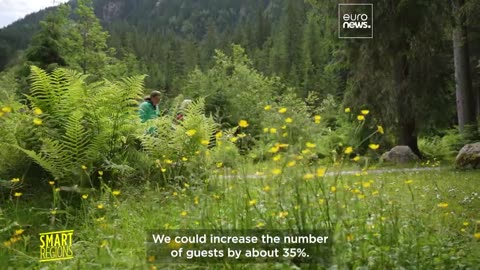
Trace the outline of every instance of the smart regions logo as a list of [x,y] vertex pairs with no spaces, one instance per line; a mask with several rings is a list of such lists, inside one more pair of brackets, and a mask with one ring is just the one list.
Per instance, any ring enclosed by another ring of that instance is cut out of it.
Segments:
[[73,230],[68,230],[64,231],[58,231],[54,232],[40,233],[40,262],[44,262],[66,260],[73,258],[72,244],[73,244],[72,236],[73,238]]
[[349,38],[353,39],[358,38],[373,38],[373,4],[338,4],[338,32],[339,38]]

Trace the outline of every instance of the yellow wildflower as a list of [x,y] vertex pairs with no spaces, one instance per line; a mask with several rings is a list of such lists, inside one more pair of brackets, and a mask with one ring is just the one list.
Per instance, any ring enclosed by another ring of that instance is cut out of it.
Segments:
[[371,183],[369,182],[365,182],[361,184],[364,186],[362,187],[367,188],[371,186]]
[[384,129],[381,125],[377,125],[377,132],[381,134],[384,134]]
[[99,209],[103,209],[104,207],[104,205],[102,204],[98,204],[97,207]]
[[270,186],[267,185],[265,186],[261,189],[265,192],[269,192],[271,190]]
[[23,193],[19,192],[15,192],[14,195],[14,197],[19,197],[23,195]]
[[296,161],[291,161],[287,163],[287,167],[292,167],[296,165]]
[[288,109],[284,107],[282,108],[281,108],[277,111],[282,114],[287,112]]
[[263,131],[264,133],[268,133],[269,132],[269,128],[264,128]]
[[245,133],[240,133],[242,134],[238,134],[239,139],[240,138],[243,138],[247,136]]
[[20,179],[18,178],[13,178],[11,181],[11,183],[16,183],[20,182]]
[[119,190],[113,190],[112,193],[113,196],[117,196],[120,195],[121,191]]
[[55,183],[54,181],[48,181],[49,185],[53,186]]
[[480,233],[475,233],[474,236],[475,239],[480,239]]
[[233,137],[231,139],[230,137],[230,141],[233,143],[236,143],[238,141],[238,137]]
[[358,121],[364,121],[365,120],[365,116],[363,115],[358,115],[357,118]]
[[14,236],[18,236],[22,234],[25,230],[23,229],[17,229],[19,230],[15,230],[14,235]]
[[188,158],[186,157],[182,157],[182,161],[186,162],[187,160],[188,162]]
[[379,148],[379,144],[369,144],[369,148],[373,150],[377,150]]
[[245,120],[240,120],[238,124],[240,127],[245,128],[249,126],[248,122]]
[[169,159],[165,159],[164,162],[167,164],[173,164],[173,161]]
[[185,134],[190,137],[194,136],[197,132],[195,129],[191,129],[187,131],[186,130]]
[[82,197],[82,199],[87,199],[89,195],[87,194],[83,194]]
[[201,144],[206,146],[209,145],[209,140],[204,139],[202,140],[201,140],[200,144],[201,142]]
[[310,173],[308,173],[304,175],[303,178],[305,180],[309,180],[314,178],[314,175]]
[[87,170],[87,166],[85,165],[81,165],[81,167],[83,170]]
[[269,151],[271,153],[277,153],[278,152],[280,148],[278,146],[274,146],[270,148]]
[[168,170],[165,168],[161,168],[161,172],[164,173]]
[[469,222],[463,222],[464,227],[465,226],[468,226],[469,224]]
[[265,111],[268,111],[272,109],[272,106],[270,105],[266,105],[264,108]]
[[183,211],[179,214],[184,217],[187,216],[187,211]]
[[277,133],[277,129],[275,128],[270,128],[269,131],[271,134],[276,134]]
[[248,204],[249,206],[253,206],[257,204],[257,200],[255,199],[253,199],[249,201]]
[[281,211],[281,213],[280,211],[278,215],[279,217],[280,218],[284,218],[288,216],[288,212],[286,211]]
[[347,108],[346,107],[344,111],[346,112],[344,113],[350,113],[351,111],[352,110],[348,107]]
[[43,111],[39,108],[35,108],[33,112],[34,112],[35,115],[39,115],[43,114]]
[[448,207],[448,203],[444,202],[440,203],[437,205],[439,208],[447,208]]
[[320,115],[316,115],[315,117],[314,115],[314,122],[317,124],[319,124],[321,120],[321,116]]
[[331,185],[330,190],[332,193],[336,192],[337,189],[336,186],[332,186]]
[[405,184],[412,184],[413,182],[413,180],[407,180],[406,179]]
[[318,168],[316,172],[317,176],[318,177],[322,177],[324,176],[326,172],[326,168]]
[[12,108],[8,106],[2,108],[2,112],[7,113],[8,113],[12,112]]
[[33,123],[36,125],[42,125],[43,123],[43,121],[39,118],[34,118]]
[[361,114],[364,115],[368,115],[369,114],[369,110],[361,110]]
[[105,175],[104,174],[104,172],[102,171],[98,171],[98,175],[101,176]]
[[285,119],[285,122],[288,123],[292,123],[293,121],[293,119],[289,117]]
[[265,226],[265,223],[261,222],[257,223],[256,227],[259,228],[261,228]]
[[221,168],[223,165],[223,163],[221,162],[219,162],[216,164],[217,168]]
[[358,156],[355,156],[352,160],[356,162],[360,161],[360,156],[356,155]]
[[282,170],[277,168],[272,170],[273,175],[280,175],[282,172]]
[[351,154],[353,151],[353,147],[349,146],[350,147],[345,148],[344,153],[347,154]]
[[281,159],[281,155],[277,155],[273,157],[273,161],[279,161]]
[[309,142],[307,142],[306,145],[307,148],[315,148],[316,146],[316,144]]

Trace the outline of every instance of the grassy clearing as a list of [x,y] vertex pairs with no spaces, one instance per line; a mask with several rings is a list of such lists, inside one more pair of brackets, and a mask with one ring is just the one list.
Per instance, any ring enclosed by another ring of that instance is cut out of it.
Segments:
[[[340,269],[355,269],[362,266],[371,269],[474,269],[480,265],[480,242],[474,235],[480,232],[480,197],[477,186],[480,172],[463,172],[447,170],[377,174],[360,173],[356,175],[324,176],[323,168],[291,167],[280,172],[273,170],[264,171],[266,177],[254,179],[242,177],[242,173],[224,175],[219,173],[208,180],[208,185],[186,185],[181,188],[159,188],[153,183],[135,187],[124,187],[119,194],[105,189],[99,194],[92,194],[78,202],[78,208],[67,212],[52,213],[50,198],[38,199],[28,193],[12,200],[2,207],[2,221],[14,221],[2,230],[2,240],[8,241],[19,227],[26,228],[18,241],[1,249],[0,258],[2,268],[18,269],[48,267],[43,269],[155,269],[154,265],[145,258],[144,240],[146,229],[198,229],[202,228],[245,229],[267,228],[272,229],[306,228],[330,230],[334,237],[333,262]],[[69,261],[38,264],[38,233],[57,229],[74,229],[76,237],[74,248],[75,259]],[[198,266],[188,265],[176,266],[156,265],[158,269],[170,268],[271,269],[273,265],[260,264],[256,265],[222,265]],[[277,269],[288,269],[294,265],[277,265]]]

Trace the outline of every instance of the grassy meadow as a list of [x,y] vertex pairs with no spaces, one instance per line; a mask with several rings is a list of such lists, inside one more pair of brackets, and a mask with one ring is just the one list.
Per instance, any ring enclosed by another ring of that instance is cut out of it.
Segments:
[[[2,235],[11,234],[11,239],[6,239],[0,255],[2,269],[234,269],[294,269],[294,264],[210,265],[156,265],[153,258],[145,258],[145,232],[149,229],[206,229],[210,228],[253,229],[328,228],[334,237],[332,264],[341,269],[476,269],[480,263],[479,218],[480,200],[476,183],[480,176],[480,172],[461,172],[446,168],[419,172],[414,171],[370,174],[366,171],[350,175],[326,174],[323,168],[287,164],[280,174],[274,167],[256,172],[257,178],[249,171],[219,170],[209,178],[206,185],[185,185],[174,187],[160,187],[152,183],[113,190],[105,188],[95,195],[83,196],[76,210],[52,212],[49,207],[62,191],[56,191],[55,186],[51,186],[50,196],[37,197],[28,191],[6,203],[2,208],[2,221],[8,220],[10,225],[2,230]],[[75,229],[74,259],[67,261],[38,264],[38,233],[52,229]],[[312,266],[316,269],[329,268],[325,266]]]
[[[421,142],[429,154],[423,160],[408,166],[395,166],[381,163],[381,154],[389,149],[395,139],[391,128],[385,128],[373,108],[342,107],[333,98],[311,104],[301,99],[288,87],[281,96],[275,97],[279,81],[265,77],[250,67],[242,49],[236,46],[236,59],[218,52],[217,66],[206,74],[192,74],[191,89],[209,88],[212,84],[227,91],[232,101],[227,109],[231,119],[223,121],[206,109],[221,106],[203,98],[194,99],[185,109],[179,106],[185,98],[181,95],[160,105],[166,110],[156,118],[141,124],[138,113],[138,100],[144,94],[143,76],[128,77],[117,81],[89,82],[88,76],[62,68],[49,72],[36,67],[31,68],[31,93],[25,101],[7,92],[1,104],[0,120],[3,130],[0,139],[0,241],[0,269],[299,269],[477,269],[480,264],[480,200],[478,186],[480,171],[459,171],[451,167],[451,158],[458,149],[462,138],[456,131],[439,139],[424,137]],[[154,256],[146,256],[146,231],[157,229],[259,229],[294,231],[321,230],[333,237],[331,265],[297,265],[292,262],[269,264],[161,265]],[[73,229],[73,259],[55,262],[39,262],[40,233]]]

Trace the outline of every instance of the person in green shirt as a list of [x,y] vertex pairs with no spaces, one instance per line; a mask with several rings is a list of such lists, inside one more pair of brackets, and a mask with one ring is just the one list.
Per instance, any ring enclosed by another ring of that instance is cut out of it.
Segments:
[[157,118],[159,116],[158,105],[161,99],[161,93],[158,91],[152,91],[150,95],[145,98],[143,103],[140,104],[139,109],[140,118],[142,123],[144,123],[149,120]]

